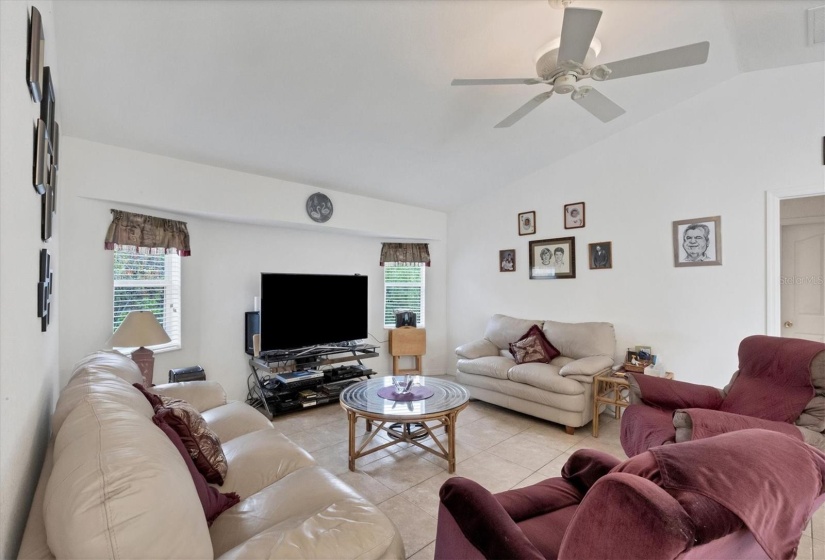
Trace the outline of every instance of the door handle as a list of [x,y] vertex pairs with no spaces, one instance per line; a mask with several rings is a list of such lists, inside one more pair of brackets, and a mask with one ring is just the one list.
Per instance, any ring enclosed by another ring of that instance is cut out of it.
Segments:
[[793,322],[789,321],[784,322],[784,328],[789,328],[793,327]]

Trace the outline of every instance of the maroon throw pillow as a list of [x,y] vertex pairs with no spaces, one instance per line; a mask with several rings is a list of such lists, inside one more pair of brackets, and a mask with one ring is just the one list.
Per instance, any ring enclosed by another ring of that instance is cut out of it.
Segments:
[[560,355],[560,352],[549,342],[541,329],[538,325],[533,325],[518,341],[509,345],[509,349],[517,364],[534,362],[549,363],[551,360]]
[[208,484],[205,478],[197,469],[191,457],[177,432],[165,422],[161,416],[156,414],[153,418],[153,422],[162,430],[174,445],[184,460],[188,468],[199,497],[207,522],[210,526],[219,515],[239,502],[241,498],[235,493],[222,493]]
[[161,398],[157,395],[147,390],[141,383],[136,383],[132,385],[139,390],[147,399],[155,412],[157,411],[157,409],[163,405]]
[[161,416],[170,427],[176,431],[193,460],[197,468],[205,477],[208,482],[222,485],[228,470],[228,465],[217,434],[209,428],[202,416],[187,402],[177,399],[161,396],[163,406],[155,410],[156,414]]

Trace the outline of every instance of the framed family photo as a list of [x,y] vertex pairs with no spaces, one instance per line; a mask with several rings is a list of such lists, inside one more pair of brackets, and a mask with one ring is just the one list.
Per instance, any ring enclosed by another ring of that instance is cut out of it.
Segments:
[[673,234],[674,266],[679,267],[702,266],[722,265],[721,226],[721,216],[708,217],[675,221],[673,223]]
[[513,272],[516,270],[515,249],[509,249],[505,250],[499,250],[499,268],[500,272]]
[[596,243],[589,243],[588,250],[589,269],[612,269],[612,242],[598,242]]
[[570,237],[531,241],[529,245],[529,262],[530,266],[529,279],[560,279],[576,277],[575,264],[575,237]]
[[529,235],[536,234],[535,211],[529,211],[518,214],[518,231],[519,235]]
[[576,203],[566,204],[564,207],[564,229],[572,229],[585,227],[585,202],[578,202]]

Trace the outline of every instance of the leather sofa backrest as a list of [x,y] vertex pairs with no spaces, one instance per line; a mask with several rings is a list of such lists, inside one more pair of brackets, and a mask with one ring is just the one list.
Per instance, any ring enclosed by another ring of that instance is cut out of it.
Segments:
[[543,324],[542,330],[549,341],[560,351],[562,356],[579,359],[591,356],[606,356],[613,360],[616,349],[616,343],[614,327],[611,323],[601,322],[567,323],[546,320]]
[[67,385],[61,392],[51,420],[53,434],[59,433],[66,418],[71,412],[88,394],[105,394],[107,399],[118,403],[122,406],[131,408],[150,420],[154,412],[146,398],[131,385],[136,382],[142,382],[140,371],[136,364],[128,357],[112,352],[96,352],[78,363]]
[[542,326],[542,321],[520,319],[500,314],[495,314],[489,320],[486,327],[484,338],[488,339],[500,349],[505,350],[509,350],[509,344],[517,341],[534,325]]
[[62,422],[55,440],[53,469],[46,488],[43,512],[50,550],[58,558],[213,558],[213,551],[205,518],[194,484],[182,483],[192,478],[177,449],[146,415],[112,397],[112,392],[88,393],[78,400]]

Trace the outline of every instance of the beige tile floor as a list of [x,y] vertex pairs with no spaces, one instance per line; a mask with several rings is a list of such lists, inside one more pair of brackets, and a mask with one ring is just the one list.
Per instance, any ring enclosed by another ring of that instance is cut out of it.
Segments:
[[[591,425],[577,429],[575,435],[568,435],[561,426],[479,401],[472,401],[469,407],[459,414],[456,429],[457,467],[455,475],[448,475],[446,461],[412,446],[400,444],[357,460],[355,473],[347,467],[348,436],[346,413],[337,405],[328,405],[275,418],[273,426],[312,454],[318,463],[334,473],[382,509],[401,531],[408,559],[428,560],[433,558],[438,506],[438,489],[447,478],[458,475],[473,479],[493,492],[524,486],[559,475],[562,466],[573,451],[582,448],[597,448],[621,458],[626,457],[619,443],[620,422],[613,419],[612,414],[602,413],[600,420],[600,438],[593,438]],[[806,530],[799,548],[798,560],[825,560],[825,507],[822,507]],[[364,421],[358,421],[357,434],[364,434]]]

